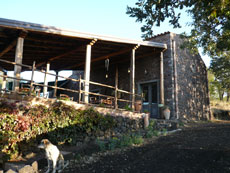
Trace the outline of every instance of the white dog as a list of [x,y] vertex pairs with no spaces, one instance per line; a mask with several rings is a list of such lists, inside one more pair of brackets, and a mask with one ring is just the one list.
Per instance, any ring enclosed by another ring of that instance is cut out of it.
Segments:
[[49,173],[51,169],[50,167],[51,161],[52,163],[53,170],[52,173],[56,173],[56,171],[57,169],[59,173],[60,172],[68,165],[68,161],[65,165],[64,162],[64,158],[63,156],[57,147],[58,146],[53,145],[48,139],[43,139],[40,144],[39,146],[38,144],[38,148],[44,149],[46,153],[46,156],[48,164],[48,171],[47,169],[46,173]]

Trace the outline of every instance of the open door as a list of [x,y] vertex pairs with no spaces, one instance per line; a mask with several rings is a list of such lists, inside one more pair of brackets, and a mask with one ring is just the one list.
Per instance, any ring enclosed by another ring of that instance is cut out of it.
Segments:
[[150,117],[153,118],[159,118],[158,100],[158,87],[157,82],[153,82],[149,83],[141,84],[141,90],[143,94],[143,106],[142,110],[143,112],[147,111],[150,112]]

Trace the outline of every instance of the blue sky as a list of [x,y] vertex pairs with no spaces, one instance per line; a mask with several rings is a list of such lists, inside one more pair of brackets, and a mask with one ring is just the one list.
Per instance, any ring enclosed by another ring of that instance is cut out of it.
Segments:
[[[109,35],[117,37],[129,38],[134,39],[141,40],[141,34],[142,34],[140,30],[141,24],[135,22],[135,18],[130,18],[126,13],[127,5],[133,6],[137,0],[68,0],[0,0],[0,18],[6,18],[47,25],[69,29],[103,35]],[[174,32],[176,33],[189,32],[190,28],[185,24],[191,20],[185,12],[181,18],[181,22],[183,27],[179,29],[173,29],[166,21],[162,26],[153,28],[155,34],[157,34],[168,31]],[[203,60],[205,61],[206,65],[209,65],[209,58],[206,56],[202,56]]]
[[[1,1],[0,12],[0,17],[19,20],[36,23],[54,26],[64,28],[104,35],[111,35],[121,37],[136,39],[141,39],[140,23],[136,23],[134,18],[130,18],[126,13],[127,5],[134,6],[136,0],[92,0],[34,0],[7,0]],[[161,33],[169,30],[178,33],[185,31],[189,27],[185,27],[180,29],[174,29],[166,23],[160,27],[154,28],[155,34]],[[188,17],[185,15],[183,15],[181,20],[184,24],[188,21]]]

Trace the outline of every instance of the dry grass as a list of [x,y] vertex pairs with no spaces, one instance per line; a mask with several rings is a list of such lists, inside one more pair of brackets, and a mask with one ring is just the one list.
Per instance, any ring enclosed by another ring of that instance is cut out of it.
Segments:
[[225,110],[230,111],[230,102],[215,100],[211,100],[211,108],[222,110]]

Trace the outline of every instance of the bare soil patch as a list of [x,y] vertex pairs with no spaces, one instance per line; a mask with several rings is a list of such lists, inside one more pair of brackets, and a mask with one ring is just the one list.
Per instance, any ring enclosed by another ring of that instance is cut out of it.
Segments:
[[70,160],[70,164],[68,168],[66,168],[64,172],[90,172],[88,173],[96,172],[100,173],[107,172],[130,172],[134,173],[141,172],[211,172],[230,172],[230,121],[214,121],[216,122],[196,123],[190,124],[183,128],[183,130],[166,136],[163,136],[146,141],[142,146],[123,149],[118,149],[113,151],[96,153],[86,156],[77,156]]

